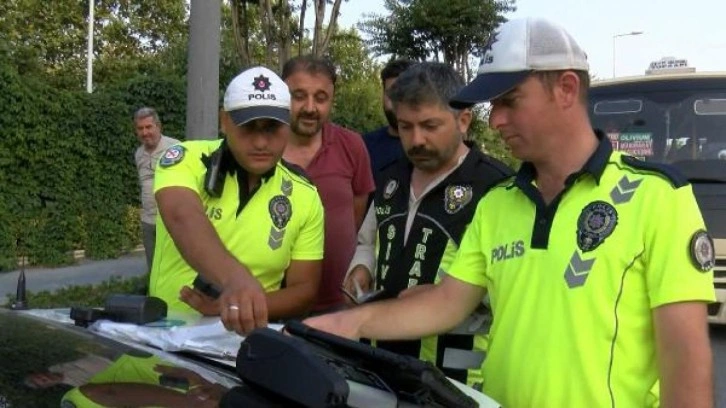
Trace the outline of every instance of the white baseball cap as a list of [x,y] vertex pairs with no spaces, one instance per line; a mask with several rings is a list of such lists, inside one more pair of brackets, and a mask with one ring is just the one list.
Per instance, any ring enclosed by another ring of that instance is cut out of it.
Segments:
[[223,107],[229,114],[235,124],[239,126],[256,119],[274,119],[289,125],[290,119],[290,95],[288,87],[280,77],[268,68],[258,66],[247,69],[236,76],[227,87],[224,97]]
[[536,18],[511,19],[503,24],[491,34],[475,79],[451,99],[451,106],[455,108],[467,107],[477,103],[495,99],[511,90],[524,80],[534,71],[545,71],[568,70],[588,71],[589,67],[586,54],[569,34],[561,27],[547,20]]

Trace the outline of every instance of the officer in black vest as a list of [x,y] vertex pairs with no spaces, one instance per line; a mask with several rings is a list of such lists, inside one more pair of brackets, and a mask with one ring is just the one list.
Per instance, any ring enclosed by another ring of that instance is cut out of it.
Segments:
[[[398,121],[398,130],[407,156],[384,168],[377,176],[374,200],[359,234],[359,244],[344,286],[351,293],[358,287],[364,291],[370,289],[384,290],[384,297],[402,296],[414,290],[424,290],[421,286],[435,283],[440,266],[450,263],[479,200],[490,187],[513,173],[506,165],[484,154],[474,145],[464,140],[473,116],[470,109],[456,110],[449,107],[449,99],[464,86],[464,81],[450,66],[439,63],[420,63],[404,71],[389,92]],[[411,355],[434,362],[450,377],[476,385],[483,355],[473,351],[484,347],[475,345],[475,337],[482,322],[474,328],[470,320],[463,329],[435,338],[411,341],[377,342],[377,346],[402,354]],[[378,239],[377,255],[374,243]]]

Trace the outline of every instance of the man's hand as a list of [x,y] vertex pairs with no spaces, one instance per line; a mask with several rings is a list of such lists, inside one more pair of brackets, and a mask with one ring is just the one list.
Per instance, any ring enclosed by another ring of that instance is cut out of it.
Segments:
[[204,316],[216,316],[220,315],[220,304],[218,299],[214,299],[208,296],[196,289],[185,286],[180,291],[180,299],[196,310]]
[[[361,295],[370,291],[372,287],[372,279],[370,273],[366,267],[362,265],[357,265],[350,273],[346,279],[343,286],[346,291],[356,297],[360,297]],[[346,297],[346,302],[350,304],[354,304],[352,300]]]
[[219,298],[220,316],[224,325],[227,330],[232,330],[242,335],[246,335],[256,328],[267,327],[268,319],[267,299],[264,290],[258,281],[248,273],[233,273],[222,287],[222,291]]
[[359,330],[361,322],[358,321],[358,315],[354,310],[350,310],[309,318],[303,321],[303,323],[311,327],[353,340],[359,340],[360,336]]

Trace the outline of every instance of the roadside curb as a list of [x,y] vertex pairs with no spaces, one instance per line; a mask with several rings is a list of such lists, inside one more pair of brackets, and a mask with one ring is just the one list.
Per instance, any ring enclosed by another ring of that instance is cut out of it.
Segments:
[[[86,258],[85,254],[85,250],[73,250],[72,253],[74,260],[78,261]],[[127,252],[127,254],[132,254],[145,251],[145,250],[143,245],[138,245],[133,249]],[[17,257],[17,265],[19,268],[23,266],[23,261],[25,261],[25,265],[28,266],[28,260],[27,256],[25,257]]]

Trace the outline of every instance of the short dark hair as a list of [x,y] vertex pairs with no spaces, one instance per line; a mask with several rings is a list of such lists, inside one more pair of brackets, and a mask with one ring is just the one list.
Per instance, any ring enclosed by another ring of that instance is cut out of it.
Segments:
[[381,71],[380,76],[382,84],[389,79],[396,78],[407,69],[414,64],[412,61],[405,59],[393,59],[386,64]]
[[433,62],[421,62],[413,65],[399,75],[396,81],[387,94],[395,106],[400,103],[413,106],[419,106],[423,104],[437,104],[450,109],[449,104],[450,99],[464,87],[464,78],[448,64]]
[[311,55],[301,55],[290,59],[283,65],[281,79],[285,80],[296,72],[303,71],[313,75],[322,74],[330,79],[335,88],[337,77],[336,68],[330,59],[322,57],[322,58],[315,57]]

